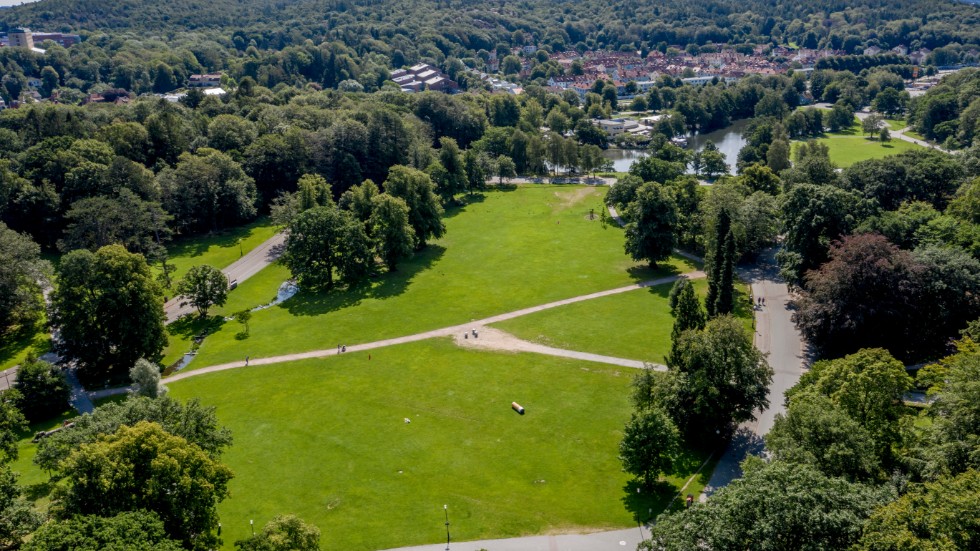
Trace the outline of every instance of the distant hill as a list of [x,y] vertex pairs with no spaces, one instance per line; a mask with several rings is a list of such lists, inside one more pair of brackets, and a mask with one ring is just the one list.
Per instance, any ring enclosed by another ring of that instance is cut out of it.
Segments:
[[588,48],[641,49],[659,44],[752,43],[794,43],[804,47],[855,47],[856,41],[891,47],[901,44],[934,48],[954,41],[964,44],[980,44],[980,8],[950,0],[525,0],[326,0],[43,0],[0,11],[0,30],[18,25],[49,31],[103,31],[126,30],[168,33],[209,29],[242,36],[260,45],[283,46],[310,38],[315,41],[338,40],[352,46],[368,43],[389,43],[398,34],[413,42],[423,38],[447,56],[455,44],[468,50],[491,49],[498,44],[528,41],[557,48]]

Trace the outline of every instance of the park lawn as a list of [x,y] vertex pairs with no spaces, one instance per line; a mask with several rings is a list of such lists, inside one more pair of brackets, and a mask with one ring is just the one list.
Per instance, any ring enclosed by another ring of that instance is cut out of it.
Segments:
[[[553,347],[663,364],[671,346],[671,335],[674,319],[669,310],[668,297],[672,284],[658,286],[589,300],[535,313],[494,324],[498,328],[522,339]],[[748,304],[747,286],[739,284],[736,288],[736,316],[743,320],[748,330],[752,332],[753,314]],[[696,290],[703,301],[707,288],[707,279],[693,280]]]
[[[237,261],[244,253],[253,249],[274,235],[278,229],[268,217],[262,217],[248,224],[203,235],[177,239],[168,246],[168,262],[176,268],[171,277],[173,282],[179,281],[192,266],[207,264],[222,269]],[[153,267],[155,273],[161,272],[157,262]]]
[[[841,133],[828,133],[827,137],[819,138],[815,141],[828,145],[830,160],[840,168],[846,168],[857,162],[870,159],[876,159],[901,153],[909,150],[921,148],[919,145],[899,139],[894,138],[887,142],[881,142],[876,139],[872,140],[861,134],[860,130],[855,133],[848,131]],[[794,142],[793,147],[797,148],[801,142]]]
[[907,127],[908,123],[903,119],[892,119],[886,118],[885,121],[888,125],[891,132],[901,130]]
[[23,489],[25,497],[35,503],[41,510],[45,510],[50,502],[49,495],[54,486],[49,481],[48,474],[32,463],[37,451],[37,444],[32,442],[33,437],[37,432],[51,430],[63,424],[63,422],[76,416],[77,412],[69,406],[69,410],[50,420],[30,424],[28,430],[18,433],[17,438],[18,458],[10,462],[10,469],[19,476],[17,482]]
[[[617,457],[621,430],[630,415],[629,386],[634,370],[541,355],[491,352],[457,348],[450,339],[438,339],[320,359],[246,368],[203,375],[169,384],[171,395],[179,399],[200,398],[204,404],[216,406],[219,420],[231,429],[235,442],[222,459],[236,474],[230,486],[232,496],[219,506],[226,550],[249,533],[249,519],[260,527],[279,513],[293,513],[321,528],[324,550],[370,550],[440,541],[445,537],[442,505],[448,504],[453,541],[460,541],[586,529],[623,528],[662,510],[705,459],[705,453],[685,451],[674,474],[654,492],[637,495]],[[523,417],[510,409],[514,400],[528,411]]]
[[235,338],[241,330],[239,324],[226,324],[203,343],[196,359],[187,370],[241,359],[247,355],[256,358],[376,341],[436,329],[544,303],[692,270],[694,265],[678,256],[662,263],[658,271],[632,260],[623,251],[623,230],[599,218],[606,189],[586,186],[529,184],[510,191],[490,191],[449,212],[445,218],[447,234],[399,266],[397,270],[354,289],[320,293],[302,292],[280,305],[253,313],[248,339]]

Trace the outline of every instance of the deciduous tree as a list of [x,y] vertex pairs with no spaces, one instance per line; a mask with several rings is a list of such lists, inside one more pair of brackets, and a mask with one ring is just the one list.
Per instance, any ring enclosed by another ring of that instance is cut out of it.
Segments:
[[670,468],[679,447],[679,437],[677,429],[668,415],[659,408],[642,409],[634,413],[624,429],[623,437],[619,448],[620,458],[625,471],[637,477],[643,485],[649,486],[656,482],[660,474]]
[[217,505],[228,496],[228,483],[234,475],[229,469],[183,438],[167,433],[159,424],[142,421],[133,426],[122,426],[114,433],[79,447],[59,467],[59,474],[66,480],[66,485],[56,498],[55,507],[60,517],[67,518],[77,515],[113,516],[119,513],[150,509],[159,516],[169,537],[179,541],[189,549],[204,550],[213,548],[221,543],[215,532],[218,524]]
[[198,265],[190,268],[187,273],[177,284],[176,291],[187,299],[189,303],[195,307],[202,318],[206,318],[209,310],[213,306],[221,306],[226,302],[229,288],[229,284],[227,276],[215,267],[208,265]]
[[43,314],[43,300],[40,288],[46,283],[50,268],[50,264],[40,258],[40,247],[28,237],[9,229],[4,223],[0,222],[0,335],[14,328],[32,328],[40,319]]
[[40,441],[34,463],[47,472],[57,471],[61,462],[82,445],[95,442],[102,436],[115,433],[121,425],[134,425],[142,421],[148,421],[161,425],[167,432],[181,437],[205,451],[210,456],[216,458],[232,443],[230,430],[218,425],[214,407],[202,406],[196,399],[182,403],[168,396],[152,399],[140,396],[132,396],[122,403],[109,403],[96,408],[92,414],[77,417],[72,428],[53,433]]
[[429,176],[419,170],[404,166],[393,166],[384,185],[384,190],[392,196],[402,198],[409,207],[409,220],[415,232],[417,248],[423,248],[428,240],[441,237],[445,231],[445,227],[441,220],[443,210],[438,198],[434,192],[434,186]]
[[63,374],[57,366],[39,359],[34,354],[30,354],[21,365],[17,372],[14,387],[19,393],[18,406],[30,423],[54,417],[68,410],[71,392]]
[[240,551],[319,551],[320,530],[316,526],[307,523],[294,515],[278,515],[273,520],[266,524],[260,532],[248,538],[234,542],[236,547]]
[[629,204],[624,214],[627,220],[625,250],[635,260],[645,260],[650,262],[651,267],[656,267],[657,262],[668,259],[677,243],[677,207],[672,196],[664,186],[654,183],[647,183],[637,190],[636,199]]
[[641,543],[639,549],[650,551],[682,551],[694,549],[735,549],[748,548],[769,551],[816,551],[822,549],[847,549],[861,538],[862,525],[876,507],[888,497],[887,492],[823,475],[813,467],[779,461],[765,464],[755,459],[743,462],[744,475],[716,493],[704,504],[696,504],[687,510],[661,516],[651,528],[651,539]]
[[395,271],[398,261],[411,256],[415,248],[415,234],[409,222],[409,209],[404,200],[385,193],[375,196],[372,200],[372,212],[368,224],[371,236],[374,241],[378,254],[383,260],[389,271]]
[[52,323],[61,330],[57,348],[65,359],[78,361],[81,375],[89,379],[101,378],[130,367],[140,357],[154,358],[161,352],[167,341],[164,325],[163,291],[153,277],[145,260],[141,255],[129,253],[120,245],[109,245],[93,253],[86,250],[73,251],[63,257],[58,270],[58,287],[52,294]]
[[111,517],[105,517],[94,515],[84,515],[62,520],[49,521],[43,524],[22,547],[23,551],[100,551],[112,549],[126,550],[165,551],[180,551],[184,549],[179,542],[168,538],[162,522],[156,514],[146,511],[120,513]]
[[669,368],[681,378],[677,388],[676,404],[668,409],[680,429],[687,434],[715,434],[715,430],[726,432],[736,424],[753,419],[756,411],[769,407],[767,392],[773,373],[765,358],[752,344],[751,337],[737,320],[729,316],[720,316],[708,321],[703,331],[687,331],[681,334],[676,346],[676,352]]

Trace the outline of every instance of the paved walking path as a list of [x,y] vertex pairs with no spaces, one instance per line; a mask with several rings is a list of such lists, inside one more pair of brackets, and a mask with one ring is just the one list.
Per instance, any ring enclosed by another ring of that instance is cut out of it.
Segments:
[[[286,237],[284,231],[276,234],[253,249],[236,261],[222,270],[229,281],[236,281],[240,284],[277,260],[282,253]],[[192,306],[182,296],[177,296],[168,301],[164,306],[166,317],[166,323],[170,323],[184,315],[193,313],[197,310]]]
[[792,314],[789,303],[792,298],[787,286],[780,278],[774,256],[774,249],[766,252],[755,266],[739,269],[739,277],[751,284],[753,299],[764,298],[766,306],[756,307],[755,314],[756,322],[755,347],[768,355],[768,361],[774,371],[773,380],[769,387],[769,408],[756,414],[757,420],[742,424],[737,430],[699,498],[703,502],[713,493],[741,475],[740,463],[749,454],[760,455],[764,450],[764,437],[772,427],[776,414],[785,412],[785,392],[799,380],[807,361],[802,338],[791,318]]
[[[384,347],[461,334],[479,326],[483,326],[562,306],[673,282],[681,278],[696,279],[706,277],[702,271],[693,271],[685,274],[670,276],[604,291],[597,292],[543,304],[457,325],[415,334],[372,342],[347,346],[347,353],[371,350]],[[251,358],[247,366],[257,366],[338,355],[336,347],[299,353],[262,358]],[[232,369],[246,367],[246,361],[236,361],[178,373],[165,379],[165,382],[172,382],[199,375]]]
[[79,414],[83,414],[92,413],[95,408],[93,403],[89,395],[79,381],[73,368],[64,368],[65,377],[71,388],[71,393],[70,402]]

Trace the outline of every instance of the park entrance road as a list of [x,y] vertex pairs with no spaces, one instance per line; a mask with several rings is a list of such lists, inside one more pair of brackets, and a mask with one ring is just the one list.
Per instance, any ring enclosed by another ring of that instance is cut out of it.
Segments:
[[756,322],[755,345],[761,351],[768,354],[768,361],[775,373],[769,389],[769,408],[762,412],[756,412],[757,421],[745,423],[739,427],[700,497],[702,502],[717,490],[741,475],[740,463],[749,454],[761,455],[764,448],[763,438],[773,426],[775,415],[785,412],[785,392],[797,383],[803,372],[806,360],[802,337],[792,320],[790,304],[792,297],[785,282],[780,279],[773,249],[763,254],[756,265],[739,269],[739,277],[751,284],[753,299],[764,298],[766,306],[756,307],[755,316]]

